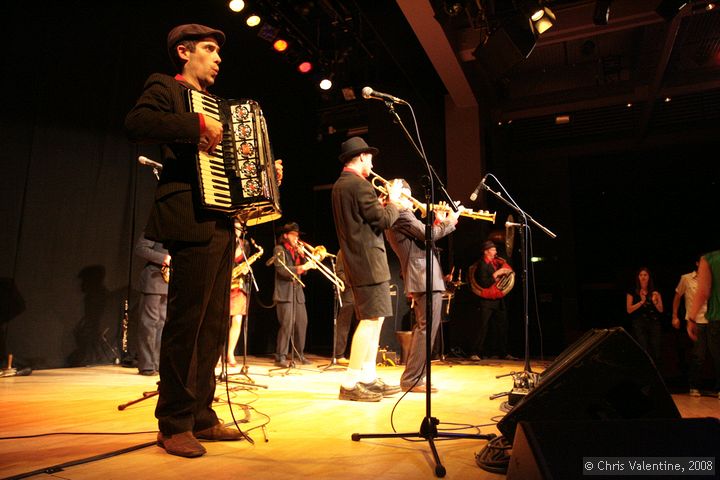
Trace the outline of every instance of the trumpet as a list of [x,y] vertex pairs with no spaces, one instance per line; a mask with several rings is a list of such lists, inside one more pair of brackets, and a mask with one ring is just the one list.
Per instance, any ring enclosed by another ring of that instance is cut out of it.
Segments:
[[[389,197],[389,185],[391,182],[385,179],[373,171],[371,169],[370,174],[372,177],[371,184],[378,192],[387,197]],[[426,213],[426,209],[424,209],[424,203],[405,193],[401,191],[401,195],[407,199],[412,203],[413,207],[413,211],[419,210],[424,211],[423,216],[424,217]],[[383,183],[381,185],[375,182]]]
[[[459,210],[459,215],[476,220],[482,220],[489,221],[493,223],[495,222],[496,213],[492,213],[488,211],[480,210],[476,211],[457,205],[456,205]],[[386,196],[389,196],[388,189],[390,182],[371,170],[370,174],[372,177],[371,184],[377,191]],[[400,194],[411,202],[413,211],[419,211],[424,219],[427,215],[427,207],[425,203],[420,201],[405,193]],[[432,204],[433,209],[441,209],[450,208],[444,205]],[[381,185],[375,182],[383,183]]]
[[325,258],[330,257],[334,258],[335,255],[328,253],[326,247],[321,245],[314,247],[298,239],[298,248],[302,254],[309,258],[316,268],[342,292],[345,290],[345,284],[332,270],[325,265],[321,263]]

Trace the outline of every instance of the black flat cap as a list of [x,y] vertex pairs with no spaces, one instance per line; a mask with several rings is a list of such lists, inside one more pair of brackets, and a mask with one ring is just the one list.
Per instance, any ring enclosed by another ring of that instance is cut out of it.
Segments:
[[211,37],[215,38],[219,46],[223,45],[225,41],[225,35],[222,31],[199,24],[185,24],[174,27],[169,33],[167,39],[167,47],[170,52],[180,41],[188,39],[198,39],[207,37]]

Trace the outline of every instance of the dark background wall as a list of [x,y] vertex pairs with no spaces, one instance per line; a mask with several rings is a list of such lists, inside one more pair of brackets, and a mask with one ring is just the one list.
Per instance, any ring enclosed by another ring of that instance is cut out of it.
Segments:
[[[166,32],[178,23],[200,22],[223,29],[228,36],[215,93],[225,98],[251,97],[262,104],[276,157],[284,159],[285,180],[280,192],[284,215],[281,221],[252,228],[251,236],[269,252],[273,245],[274,229],[287,221],[299,221],[307,242],[337,250],[329,203],[329,188],[341,169],[336,159],[345,131],[330,135],[324,111],[327,105],[310,80],[301,77],[226,10],[225,2],[209,2],[201,7],[191,2],[128,2],[107,5],[81,1],[7,7],[6,36],[9,40],[2,78],[0,185],[3,227],[0,238],[3,309],[0,317],[6,352],[13,352],[19,364],[40,368],[106,363],[115,359],[124,299],[129,298],[132,325],[138,296],[133,288],[141,264],[132,254],[132,246],[141,232],[151,204],[155,181],[150,170],[136,163],[139,153],[156,159],[157,148],[129,144],[122,130],[122,122],[152,71],[172,72],[165,50]],[[717,247],[718,135],[649,141],[631,148],[613,148],[595,139],[584,144],[576,138],[541,147],[493,127],[482,140],[487,151],[488,167],[527,211],[558,235],[556,241],[533,229],[532,252],[546,261],[534,264],[531,328],[532,354],[540,354],[540,321],[544,354],[555,354],[587,328],[624,324],[625,290],[638,266],[649,265],[668,309],[679,275],[690,270],[698,253]],[[427,75],[427,60],[405,52],[401,43],[388,42],[388,67],[363,74],[357,82],[407,98],[415,107],[428,156],[441,176],[445,169],[443,90],[435,76]],[[405,176],[418,191],[424,169],[380,102],[360,102],[359,108],[368,126],[367,141],[382,150],[375,169],[386,178]],[[511,212],[499,202],[487,197],[484,204],[473,205],[498,212],[498,225],[463,219],[457,234],[442,243],[445,265],[466,269],[480,257],[477,247]],[[332,289],[325,279],[315,272],[308,274],[309,352],[329,353],[332,335]],[[259,261],[255,271],[261,291],[253,295],[250,325],[250,353],[263,354],[273,350],[276,322],[274,310],[268,308],[272,290],[272,270]],[[446,328],[445,348],[468,349],[478,304],[466,285],[459,290]],[[415,40],[392,1],[370,18],[377,30],[402,38],[414,52]],[[519,278],[510,297],[512,352],[520,356],[523,344]],[[406,315],[407,306],[401,297],[397,316],[386,321],[382,343],[394,346],[394,331]],[[396,286],[403,292],[394,256],[389,254]],[[400,111],[410,128],[410,115]],[[668,341],[677,341],[667,329]],[[517,252],[511,260],[518,266]]]
[[[273,247],[274,230],[287,221],[299,221],[309,243],[338,250],[329,209],[328,187],[341,171],[337,156],[345,131],[330,135],[318,112],[327,105],[312,80],[303,76],[242,25],[242,19],[228,12],[225,1],[207,2],[202,7],[192,2],[126,2],[110,5],[81,1],[61,3],[44,2],[8,7],[8,57],[3,78],[2,141],[1,158],[3,229],[0,239],[3,298],[9,299],[2,316],[3,350],[14,354],[16,363],[41,368],[106,363],[116,358],[123,303],[129,297],[132,330],[137,296],[133,286],[142,263],[132,255],[132,247],[143,228],[152,200],[155,180],[149,168],[136,164],[138,154],[158,158],[157,147],[131,145],[122,131],[123,120],[140,93],[147,75],[157,71],[173,73],[165,48],[166,32],[179,23],[204,23],[224,30],[229,38],[222,51],[221,74],[212,92],[226,98],[254,98],[264,108],[275,156],[284,160],[285,180],[280,192],[284,215],[280,221],[253,228],[251,234],[268,253]],[[430,90],[401,67],[391,65],[384,70],[385,84],[374,83],[375,88],[389,87],[414,103],[429,154],[439,171],[444,171],[441,101],[435,76]],[[402,173],[412,180],[423,170],[380,102],[359,106],[371,125],[367,140],[383,150],[376,167],[389,177]],[[310,325],[308,344],[309,351],[328,350],[332,336],[332,290],[328,281],[314,271],[308,275]],[[274,310],[260,307],[272,303],[272,270],[259,261],[256,272],[260,289],[250,325],[251,353],[267,353],[273,350],[276,322]],[[392,23],[399,13],[394,3],[378,10],[373,20],[377,29]],[[394,32],[414,41],[408,25],[394,28]],[[413,75],[419,73],[422,63],[406,55]],[[379,73],[369,72],[357,82],[379,82]],[[388,338],[394,338],[392,321],[388,321]]]

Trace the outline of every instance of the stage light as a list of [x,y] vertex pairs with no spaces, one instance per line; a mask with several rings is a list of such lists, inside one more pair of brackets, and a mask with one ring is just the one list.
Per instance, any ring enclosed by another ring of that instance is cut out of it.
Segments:
[[258,26],[261,22],[261,18],[257,15],[255,14],[251,14],[246,20],[246,24],[250,27],[254,27]]
[[310,72],[313,68],[313,66],[311,62],[305,61],[301,63],[300,63],[297,68],[299,72],[304,74]]
[[327,78],[323,78],[319,83],[319,86],[321,89],[326,91],[331,89],[332,87],[332,83],[331,79],[326,77]]
[[530,20],[531,27],[536,34],[537,35],[541,35],[553,26],[556,20],[555,14],[547,7],[543,7],[541,10],[537,10],[531,15]]
[[667,21],[671,21],[678,13],[688,2],[684,0],[662,0],[656,9],[656,13],[662,17]]
[[607,25],[608,23],[610,12],[610,7],[613,0],[597,0],[595,4],[595,8],[593,16],[593,23],[596,25]]
[[354,91],[352,87],[345,87],[341,89],[343,97],[345,101],[351,101],[356,100],[356,97]]
[[228,7],[234,12],[239,12],[243,10],[245,6],[245,2],[242,0],[230,0]]
[[274,51],[275,50],[279,52],[284,52],[288,47],[288,42],[282,39],[277,39],[273,44]]
[[268,23],[264,23],[260,28],[257,34],[258,37],[268,42],[274,42],[280,32],[280,29]]
[[538,8],[533,11],[530,16],[530,20],[534,21],[532,22],[536,22],[538,21],[543,17],[545,12],[542,8]]

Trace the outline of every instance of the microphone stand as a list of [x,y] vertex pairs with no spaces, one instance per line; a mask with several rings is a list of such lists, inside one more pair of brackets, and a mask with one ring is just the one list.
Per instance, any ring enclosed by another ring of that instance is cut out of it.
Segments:
[[[333,282],[334,289],[333,318],[333,344],[332,357],[330,363],[326,365],[319,365],[318,367],[322,372],[333,369],[337,369],[346,370],[346,367],[339,365],[336,358],[337,352],[336,353],[337,337],[337,326],[338,314],[343,305],[342,302],[341,293],[337,284]],[[332,271],[337,277],[336,270],[336,265],[334,259],[331,258]],[[350,288],[347,285],[346,288]]]
[[[244,313],[241,318],[242,329],[244,338],[243,365],[240,372],[247,380],[248,382],[232,379],[228,369],[226,358],[229,339],[229,335],[230,323],[228,323],[227,331],[225,335],[225,341],[221,358],[221,371],[218,379],[225,382],[250,387],[268,388],[267,385],[256,384],[254,380],[248,375],[247,356],[247,324],[249,320],[249,315]],[[257,292],[259,290],[251,265],[248,261],[247,256],[244,246],[245,237],[247,229],[247,224],[238,218],[234,226],[236,233],[236,240],[243,244],[243,261],[248,269],[248,273],[245,275],[247,283],[251,278],[253,282],[246,295],[246,308],[249,314],[249,308],[250,295],[254,286]]]
[[[425,367],[426,377],[426,412],[418,432],[403,433],[367,434],[353,433],[351,437],[353,441],[358,441],[363,438],[400,438],[417,437],[427,440],[435,462],[435,476],[444,477],[447,471],[441,462],[434,442],[436,438],[459,438],[490,439],[495,438],[495,434],[464,434],[444,432],[439,433],[437,427],[440,423],[439,419],[432,416],[431,387],[431,370],[433,318],[432,271],[433,240],[432,235],[432,216],[434,189],[434,183],[438,183],[438,188],[441,193],[453,210],[457,212],[457,208],[447,192],[444,186],[427,159],[424,153],[405,126],[395,110],[392,101],[386,99],[385,104],[389,112],[394,118],[394,123],[398,124],[406,137],[424,164],[428,172],[426,190],[425,246],[426,278],[426,290],[425,294],[426,302],[426,363]],[[402,102],[412,110],[408,102]]]
[[290,341],[289,352],[290,353],[289,364],[287,367],[281,367],[270,369],[269,372],[273,372],[279,370],[286,370],[280,374],[284,376],[290,374],[290,370],[296,367],[294,359],[295,346],[294,343],[295,311],[296,289],[298,284],[304,288],[305,284],[300,279],[293,270],[288,267],[288,266],[279,255],[274,255],[275,262],[279,262],[282,267],[289,273],[292,278],[292,292],[291,313],[291,317],[289,337]]
[[528,265],[527,236],[531,223],[539,228],[550,237],[554,239],[556,235],[529,215],[514,202],[508,201],[502,194],[491,189],[483,180],[480,184],[481,188],[489,192],[508,206],[517,212],[521,220],[519,224],[510,225],[514,228],[519,227],[523,229],[520,236],[522,268],[521,277],[523,288],[523,314],[525,341],[524,348],[524,364],[523,371],[496,376],[498,378],[513,376],[513,389],[509,392],[504,392],[492,395],[489,399],[494,399],[508,395],[508,406],[512,407],[524,396],[528,394],[536,385],[539,379],[539,374],[532,371],[530,363],[529,338],[529,300]]

